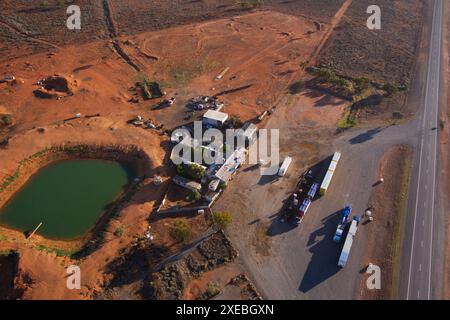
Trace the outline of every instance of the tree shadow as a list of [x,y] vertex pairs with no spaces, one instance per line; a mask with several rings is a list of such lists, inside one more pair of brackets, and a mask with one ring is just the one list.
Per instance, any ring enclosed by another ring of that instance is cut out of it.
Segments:
[[364,143],[373,139],[376,134],[380,133],[383,129],[384,128],[379,127],[378,128],[372,129],[369,130],[350,139],[349,142],[352,144],[360,144]]

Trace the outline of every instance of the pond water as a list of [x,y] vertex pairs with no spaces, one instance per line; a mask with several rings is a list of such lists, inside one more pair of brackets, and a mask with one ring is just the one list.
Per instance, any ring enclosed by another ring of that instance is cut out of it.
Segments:
[[96,223],[105,211],[107,205],[113,202],[121,193],[132,177],[130,170],[118,163],[98,160],[73,160],[54,163],[38,171],[12,198],[0,211],[0,225],[26,232],[32,231],[41,221],[43,224],[37,233],[47,238],[66,240],[76,239],[87,233]]

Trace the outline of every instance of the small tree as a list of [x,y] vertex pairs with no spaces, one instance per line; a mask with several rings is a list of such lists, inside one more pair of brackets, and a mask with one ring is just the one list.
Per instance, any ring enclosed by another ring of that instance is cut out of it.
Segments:
[[182,242],[186,241],[189,237],[191,233],[191,224],[185,219],[184,219],[176,221],[171,227],[170,230],[170,234],[173,239],[177,241]]
[[392,96],[396,94],[397,94],[398,90],[397,86],[394,85],[394,84],[387,82],[389,83],[387,83],[383,85],[383,89],[386,93],[387,96]]
[[403,116],[404,116],[402,112],[398,111],[394,111],[392,115],[394,119],[398,120],[403,118]]
[[1,123],[6,126],[10,125],[12,122],[11,116],[7,115],[2,115],[1,118]]
[[370,80],[367,78],[365,77],[355,78],[355,83],[359,92],[363,92],[364,90],[368,89],[370,84]]
[[125,231],[123,226],[118,227],[114,232],[114,235],[117,237],[122,237],[124,233],[124,231]]
[[187,176],[193,179],[200,180],[203,176],[205,174],[205,170],[202,166],[195,163],[194,163],[187,165],[185,168],[185,172]]
[[234,114],[230,117],[230,118],[229,122],[231,127],[234,128],[238,128],[242,127],[243,124],[239,116]]
[[192,192],[191,198],[192,198],[194,202],[199,201],[201,198],[202,197],[200,192],[196,190]]
[[232,216],[229,212],[225,211],[220,211],[222,212],[215,212],[212,214],[213,222],[216,228],[224,230],[230,226],[232,222]]

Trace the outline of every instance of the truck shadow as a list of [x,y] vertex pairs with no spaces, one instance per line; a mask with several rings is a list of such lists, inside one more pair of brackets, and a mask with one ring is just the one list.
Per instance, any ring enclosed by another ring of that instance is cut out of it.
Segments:
[[342,208],[322,220],[322,227],[311,233],[307,245],[312,256],[299,287],[299,291],[305,293],[312,289],[324,281],[336,274],[340,269],[337,264],[343,244],[343,242],[338,244],[332,241],[333,236],[339,221],[340,215]]

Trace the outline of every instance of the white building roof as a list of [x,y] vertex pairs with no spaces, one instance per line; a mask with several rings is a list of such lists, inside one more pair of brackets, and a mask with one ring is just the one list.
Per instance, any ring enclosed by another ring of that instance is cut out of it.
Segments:
[[245,160],[245,150],[244,148],[240,148],[236,150],[235,150],[231,156],[227,159],[220,169],[216,172],[215,176],[219,179],[226,183],[230,180],[231,176],[235,173],[237,169]]
[[223,123],[228,119],[228,114],[214,110],[209,110],[204,114],[203,118],[205,119],[209,119]]

